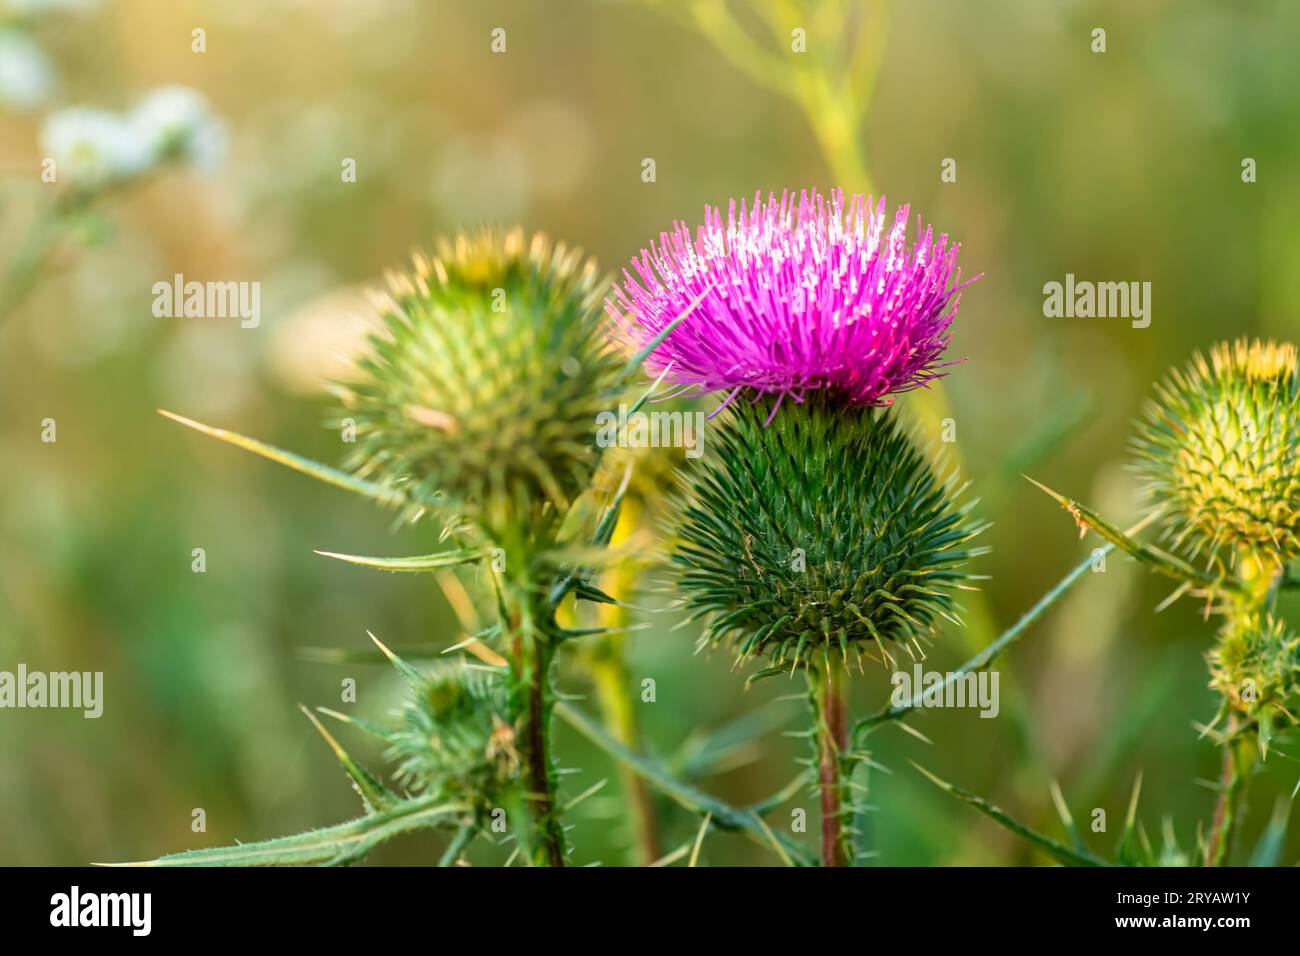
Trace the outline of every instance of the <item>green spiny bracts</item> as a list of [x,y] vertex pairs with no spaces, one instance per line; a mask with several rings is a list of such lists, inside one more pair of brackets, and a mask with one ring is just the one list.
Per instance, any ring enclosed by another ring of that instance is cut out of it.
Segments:
[[505,717],[508,712],[506,681],[500,674],[459,662],[442,664],[425,674],[421,682],[413,683],[412,696],[401,712],[401,727],[389,734],[390,758],[397,763],[396,777],[416,792],[428,792],[444,798],[464,801],[481,809],[490,808],[501,792],[518,778],[520,765],[515,745],[515,730]]
[[1210,686],[1222,695],[1226,706],[1259,723],[1262,742],[1266,745],[1279,716],[1293,720],[1287,708],[1287,703],[1300,695],[1300,636],[1289,630],[1285,622],[1266,612],[1257,611],[1230,619],[1222,628],[1216,645],[1209,654]]
[[442,494],[468,518],[495,534],[518,522],[535,525],[537,511],[563,509],[589,482],[598,460],[593,438],[595,418],[612,396],[619,365],[599,330],[603,287],[592,264],[577,251],[517,229],[504,233],[486,230],[441,241],[432,257],[417,256],[411,274],[390,277],[390,293],[384,311],[386,334],[371,338],[372,349],[358,364],[358,379],[340,388],[346,416],[356,423],[356,450],[349,464],[357,474],[395,488]]
[[734,642],[739,660],[762,654],[776,667],[793,667],[827,659],[832,654],[847,663],[851,652],[863,655],[874,641],[888,658],[887,641],[909,642],[931,630],[938,617],[953,618],[953,591],[969,579],[960,566],[982,549],[971,549],[970,540],[983,529],[968,516],[972,504],[956,505],[960,491],[939,478],[889,413],[865,407],[837,406],[812,395],[803,403],[786,402],[768,425],[771,410],[763,402],[733,406],[685,496],[680,499],[674,562],[680,569],[679,586],[694,616],[708,616],[704,643]]
[[1198,353],[1184,370],[1174,369],[1157,389],[1134,443],[1139,456],[1138,469],[1147,482],[1145,492],[1154,505],[1167,509],[1162,519],[1173,544],[1191,556],[1205,555],[1212,565],[1222,565],[1221,550],[1226,549],[1229,564],[1245,552],[1280,566],[1300,555],[1300,375],[1298,371],[1295,345],[1241,340],[1215,346],[1207,359]]

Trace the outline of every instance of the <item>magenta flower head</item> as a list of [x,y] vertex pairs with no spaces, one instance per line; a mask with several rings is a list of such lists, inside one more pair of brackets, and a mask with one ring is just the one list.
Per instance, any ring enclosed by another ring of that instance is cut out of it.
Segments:
[[910,247],[907,241],[909,206],[901,206],[887,228],[884,197],[873,207],[871,199],[855,194],[846,206],[842,189],[828,198],[814,191],[755,197],[751,206],[731,202],[725,222],[720,209],[706,206],[704,222],[693,238],[688,224],[680,222],[637,258],[614,286],[606,307],[626,342],[635,349],[644,348],[698,298],[701,302],[646,359],[647,370],[687,389],[726,392],[724,407],[746,390],[778,396],[772,414],[786,396],[800,402],[811,390],[829,392],[851,405],[888,405],[893,394],[919,387],[942,375],[943,357],[964,285],[956,262],[960,246],[927,228]]

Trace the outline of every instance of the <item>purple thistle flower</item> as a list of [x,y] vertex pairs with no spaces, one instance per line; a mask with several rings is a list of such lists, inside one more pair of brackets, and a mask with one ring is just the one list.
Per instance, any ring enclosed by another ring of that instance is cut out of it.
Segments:
[[751,207],[731,201],[725,224],[720,209],[705,206],[705,220],[692,241],[690,227],[681,222],[632,262],[636,278],[625,268],[623,284],[615,283],[606,307],[628,345],[642,349],[702,295],[700,303],[646,359],[646,369],[687,390],[726,391],[723,408],[745,389],[779,396],[772,414],[786,396],[801,402],[808,391],[825,390],[854,405],[889,405],[892,394],[915,388],[943,375],[941,357],[950,340],[949,328],[965,285],[956,262],[960,246],[941,234],[936,245],[930,228],[909,248],[906,239],[909,206],[901,206],[887,232],[883,196],[873,211],[871,199],[855,194],[845,210],[843,190],[835,190],[828,199],[814,190],[763,199],[757,193]]

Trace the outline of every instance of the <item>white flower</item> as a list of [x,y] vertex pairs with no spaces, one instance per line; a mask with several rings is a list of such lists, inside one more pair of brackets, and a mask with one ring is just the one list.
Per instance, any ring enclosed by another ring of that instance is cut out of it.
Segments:
[[84,185],[95,184],[135,177],[151,167],[153,158],[147,143],[141,138],[133,125],[120,115],[106,110],[84,107],[76,107],[57,112],[47,118],[41,131],[41,144],[45,155],[55,160],[58,175]]
[[225,152],[226,134],[224,126],[211,109],[204,97],[192,89],[178,86],[168,86],[153,91],[137,104],[130,114],[130,122],[156,162],[179,159],[209,172],[218,165]]
[[40,106],[48,97],[53,86],[53,72],[45,55],[38,45],[27,36],[17,31],[0,31],[0,106],[23,110]]

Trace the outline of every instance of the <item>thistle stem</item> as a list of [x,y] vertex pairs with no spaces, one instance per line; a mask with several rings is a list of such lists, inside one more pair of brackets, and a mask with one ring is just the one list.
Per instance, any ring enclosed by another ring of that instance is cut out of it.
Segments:
[[1216,804],[1206,856],[1209,866],[1226,866],[1231,856],[1232,844],[1238,822],[1240,809],[1247,787],[1253,756],[1249,740],[1237,735],[1237,722],[1234,717],[1227,730],[1227,738],[1223,745],[1223,756],[1219,794]]
[[[1229,719],[1224,735],[1222,766],[1219,783],[1219,794],[1211,824],[1209,841],[1206,851],[1206,863],[1211,866],[1227,866],[1231,856],[1232,844],[1249,781],[1256,768],[1256,749],[1259,740],[1257,726],[1234,713]],[[1248,550],[1242,550],[1238,560],[1238,574],[1243,593],[1237,598],[1236,615],[1245,619],[1257,611],[1275,606],[1282,576],[1282,569],[1273,565],[1270,561]]]
[[525,848],[532,865],[559,867],[565,866],[563,829],[559,820],[551,768],[549,724],[551,715],[550,674],[554,650],[545,634],[539,632],[527,598],[521,603],[523,611],[511,614],[513,698],[525,801],[529,808],[529,833],[520,835],[521,846]]
[[464,851],[477,835],[479,828],[477,822],[468,822],[461,825],[446,849],[439,861],[438,867],[450,867],[456,865]]
[[843,828],[845,794],[847,783],[844,773],[844,756],[848,748],[848,707],[847,670],[833,666],[827,659],[821,672],[810,666],[807,673],[813,710],[821,811],[821,829],[822,865],[828,867],[849,866],[848,843]]

